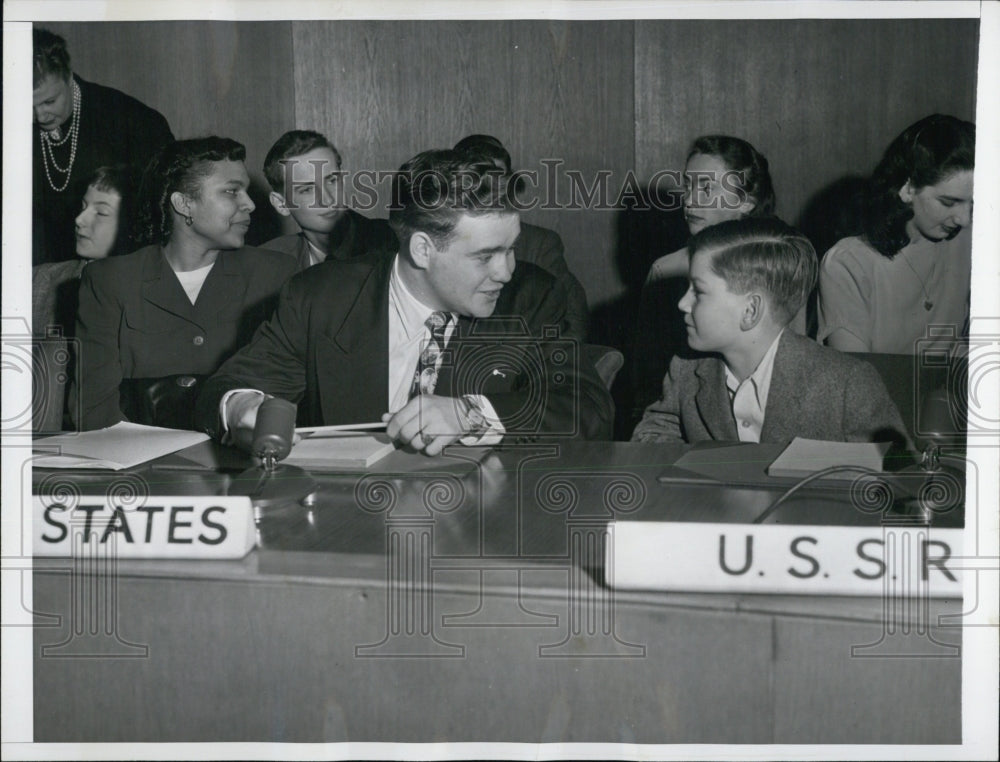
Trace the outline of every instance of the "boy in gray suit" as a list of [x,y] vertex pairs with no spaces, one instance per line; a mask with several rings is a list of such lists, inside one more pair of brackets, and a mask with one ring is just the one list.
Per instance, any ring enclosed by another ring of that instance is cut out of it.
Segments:
[[659,442],[708,440],[783,443],[797,436],[828,441],[889,441],[909,443],[905,427],[878,374],[868,363],[825,347],[786,329],[814,286],[817,275],[816,255],[809,241],[795,229],[774,218],[747,218],[713,225],[690,239],[689,289],[678,305],[684,316],[689,346],[703,355],[674,358],[664,380],[662,398],[648,407],[633,434],[633,441]]

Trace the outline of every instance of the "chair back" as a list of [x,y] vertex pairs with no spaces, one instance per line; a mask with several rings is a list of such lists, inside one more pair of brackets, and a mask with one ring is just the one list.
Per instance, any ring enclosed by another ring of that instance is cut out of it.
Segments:
[[592,364],[608,390],[610,390],[613,383],[624,362],[624,355],[618,350],[607,346],[592,344],[584,344],[583,360]]

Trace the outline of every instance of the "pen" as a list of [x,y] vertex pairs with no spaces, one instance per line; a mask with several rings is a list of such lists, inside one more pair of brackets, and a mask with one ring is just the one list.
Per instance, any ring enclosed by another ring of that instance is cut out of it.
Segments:
[[387,425],[383,422],[373,422],[367,423],[349,424],[296,428],[294,433],[304,436],[318,434],[341,432],[348,432],[366,430],[376,430],[380,429],[384,430]]

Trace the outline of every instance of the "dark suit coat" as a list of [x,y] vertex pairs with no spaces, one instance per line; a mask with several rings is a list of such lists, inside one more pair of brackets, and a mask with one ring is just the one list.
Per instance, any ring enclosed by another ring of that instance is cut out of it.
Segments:
[[[398,241],[387,220],[366,217],[348,208],[332,234],[340,241],[328,254],[328,258],[339,260],[350,259],[368,254],[382,253],[386,255],[394,254],[398,249]],[[296,234],[281,236],[264,243],[261,247],[295,256],[299,271],[311,266],[310,252],[312,248],[302,232]]]
[[221,251],[193,306],[158,246],[149,246],[131,254],[94,261],[82,271],[77,332],[80,356],[80,384],[71,395],[71,412],[83,430],[105,427],[125,419],[119,407],[119,385],[124,378],[158,378],[179,374],[208,375],[251,338],[257,326],[271,314],[281,287],[295,272],[295,261],[280,253],[247,247],[237,250]]
[[[760,439],[761,443],[785,443],[796,437],[830,441],[900,441],[909,444],[906,428],[877,371],[869,364],[786,330],[779,339]],[[633,434],[633,441],[659,442],[739,441],[725,378],[724,361],[716,355],[691,359],[675,356],[663,384],[663,397],[648,407]]]
[[[33,126],[33,264],[73,259],[76,255],[74,220],[78,214],[89,177],[101,166],[119,163],[129,164],[140,174],[157,149],[174,139],[168,124],[160,113],[132,97],[115,89],[85,81],[73,75],[81,90],[81,111],[77,150],[69,185],[61,192],[55,192],[46,178],[41,151],[40,127]],[[60,166],[67,166],[69,152],[68,143],[55,149],[56,159]],[[63,173],[54,173],[53,180],[60,185],[65,177]]]
[[[224,393],[235,388],[254,388],[298,403],[300,425],[328,425],[380,420],[388,405],[388,325],[389,283],[394,257],[373,257],[344,261],[326,261],[294,277],[283,290],[279,307],[270,321],[262,325],[252,342],[228,361],[204,384],[197,403],[198,427],[217,437],[221,434],[218,407]],[[451,360],[442,365],[435,392],[440,395],[482,394],[490,400],[511,438],[531,437],[541,433],[595,439],[609,437],[613,411],[610,397],[593,368],[579,362],[582,352],[574,340],[542,338],[546,325],[564,329],[566,303],[552,276],[529,264],[521,265],[503,289],[492,318],[474,320],[462,317],[446,351]]]
[[586,338],[589,315],[586,293],[582,285],[569,269],[564,256],[564,246],[560,236],[552,230],[522,222],[520,234],[514,245],[515,257],[518,262],[527,262],[540,267],[555,277],[559,285],[564,291],[567,304],[567,325],[568,335],[581,341]]

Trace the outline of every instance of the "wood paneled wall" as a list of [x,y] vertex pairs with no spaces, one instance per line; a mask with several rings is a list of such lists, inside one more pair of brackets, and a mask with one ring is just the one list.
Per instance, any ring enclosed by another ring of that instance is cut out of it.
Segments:
[[778,215],[795,223],[812,195],[845,175],[870,173],[893,137],[916,120],[936,111],[975,121],[978,21],[923,19],[918,20],[651,21],[636,25],[636,169],[646,178],[661,168],[682,166],[689,143],[700,134],[726,133],[747,139],[768,158],[778,198]]
[[[124,90],[164,113],[178,138],[217,131],[247,143],[250,174],[262,190],[261,166],[266,149],[286,128],[316,128],[328,134],[344,155],[345,169],[391,170],[422,149],[449,146],[472,131],[496,135],[508,146],[517,167],[539,169],[541,159],[556,159],[590,179],[600,170],[611,170],[614,196],[632,169],[641,181],[663,168],[681,168],[688,143],[699,134],[721,131],[747,138],[770,159],[782,217],[797,222],[816,195],[841,177],[868,173],[891,138],[913,120],[936,110],[974,119],[978,21],[927,19],[846,21],[808,20],[746,21],[236,22],[46,23],[67,38],[76,70],[84,77]],[[585,286],[599,322],[622,320],[619,332],[628,332],[626,311],[602,311],[608,304],[630,300],[626,290],[649,256],[669,250],[682,230],[663,236],[662,250],[637,251],[615,211],[534,209],[524,219],[559,230],[566,244],[567,258]],[[264,204],[251,239],[259,242],[275,223]],[[560,193],[566,194],[565,176],[560,174]]]
[[[626,172],[634,162],[633,89],[633,22],[539,22],[509,21],[505,22],[296,22],[293,27],[297,125],[325,131],[340,149],[347,169],[393,170],[423,149],[450,147],[467,134],[486,133],[498,137],[509,150],[516,168],[535,169],[544,175],[541,159],[555,159],[591,178],[601,169]],[[570,265],[577,273],[594,302],[616,294],[618,278],[610,254],[614,246],[616,212],[585,210],[538,210],[525,213],[525,220],[556,229],[563,237]]]

